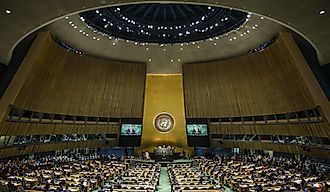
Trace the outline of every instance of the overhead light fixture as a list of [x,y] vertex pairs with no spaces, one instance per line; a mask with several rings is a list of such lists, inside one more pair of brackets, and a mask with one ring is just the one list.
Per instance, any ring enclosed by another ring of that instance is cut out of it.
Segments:
[[12,13],[11,10],[7,9],[5,11],[6,14],[11,14]]
[[322,10],[318,13],[321,15],[325,14],[325,10]]

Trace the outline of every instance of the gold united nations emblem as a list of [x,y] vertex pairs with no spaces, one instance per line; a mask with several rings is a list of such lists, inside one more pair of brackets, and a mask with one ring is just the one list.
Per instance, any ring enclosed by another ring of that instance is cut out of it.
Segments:
[[154,125],[157,130],[161,132],[169,132],[174,126],[174,119],[170,114],[166,113],[162,113],[158,115],[157,115],[154,122]]

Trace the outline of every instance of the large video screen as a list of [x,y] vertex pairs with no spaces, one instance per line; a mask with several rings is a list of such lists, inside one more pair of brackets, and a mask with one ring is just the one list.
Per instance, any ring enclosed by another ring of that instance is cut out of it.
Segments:
[[142,130],[142,125],[140,124],[121,124],[121,136],[141,136]]
[[187,131],[187,135],[190,136],[208,136],[208,129],[207,124],[188,124],[186,125]]

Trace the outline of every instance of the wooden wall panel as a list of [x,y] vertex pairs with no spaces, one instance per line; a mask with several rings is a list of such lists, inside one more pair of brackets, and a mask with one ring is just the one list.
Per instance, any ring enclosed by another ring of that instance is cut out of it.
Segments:
[[270,114],[298,111],[314,107],[315,103],[308,90],[289,52],[284,38],[280,34],[277,41],[272,45],[263,51],[227,60],[203,63],[183,64],[185,104],[186,117],[191,118],[204,117],[228,117]]
[[99,148],[112,147],[117,145],[117,143],[116,139],[111,139],[107,144],[103,141],[98,141],[100,140],[94,141],[89,141],[69,142],[61,142],[53,143],[39,144],[25,147],[25,150],[19,150],[20,147],[16,147],[6,148],[0,149],[0,156],[1,158],[5,158],[15,156],[31,154],[36,153],[52,151],[68,149],[90,148]]
[[296,154],[303,154],[309,156],[315,157],[319,157],[325,159],[330,159],[330,151],[325,149],[317,148],[311,148],[311,151],[307,151],[305,150],[300,146],[296,145],[268,143],[256,142],[251,141],[247,142],[241,141],[225,141],[221,142],[224,144],[220,144],[219,142],[219,140],[215,140],[215,139],[211,141],[211,145],[212,147],[231,148],[250,149],[263,150],[272,150],[276,152],[280,152]]
[[46,53],[48,49],[49,34],[45,33],[40,33],[34,41],[28,52],[28,53],[22,62],[20,66],[15,75],[11,81],[4,94],[1,98],[0,101],[0,119],[2,119],[6,115],[7,109],[9,105],[13,104],[13,103],[21,88],[23,87],[24,83],[28,77],[34,65],[34,63],[39,63],[41,59],[42,60],[45,60],[44,56],[46,56],[45,52]]
[[49,33],[42,57],[38,60],[34,61],[32,71],[23,86],[14,103],[14,107],[36,111],[64,114],[95,116],[118,117],[134,117],[143,118],[143,107],[144,91],[146,71],[146,65],[139,63],[132,63],[104,60],[91,57],[78,55],[67,51],[63,48],[58,46],[52,39]]
[[322,122],[321,123],[317,123],[295,124],[279,124],[267,125],[263,124],[249,125],[211,125],[209,129],[210,134],[248,134],[269,135],[278,135],[299,136],[303,136],[326,137],[330,137],[330,131],[329,126],[330,126],[328,122]]
[[309,66],[305,60],[303,55],[299,49],[292,36],[293,35],[291,35],[287,33],[283,33],[282,36],[283,40],[286,45],[287,50],[292,59],[298,68],[300,74],[303,78],[305,83],[309,90],[317,105],[321,107],[323,112],[324,118],[325,116],[329,123],[330,119],[330,101],[325,94]]

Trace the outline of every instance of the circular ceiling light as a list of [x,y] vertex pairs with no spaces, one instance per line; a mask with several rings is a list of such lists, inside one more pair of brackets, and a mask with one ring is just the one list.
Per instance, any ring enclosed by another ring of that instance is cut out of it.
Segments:
[[321,15],[325,14],[325,10],[322,10],[318,13]]
[[5,11],[6,14],[11,14],[12,13],[11,10],[7,9]]

